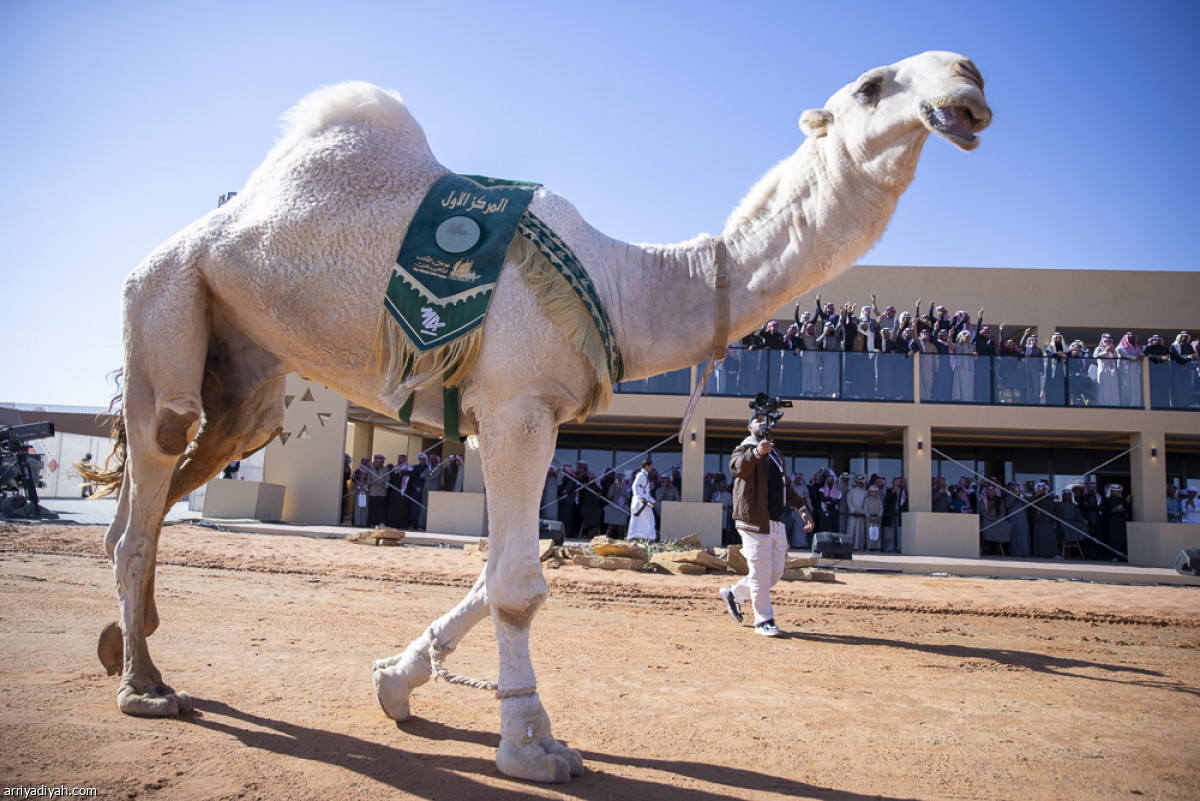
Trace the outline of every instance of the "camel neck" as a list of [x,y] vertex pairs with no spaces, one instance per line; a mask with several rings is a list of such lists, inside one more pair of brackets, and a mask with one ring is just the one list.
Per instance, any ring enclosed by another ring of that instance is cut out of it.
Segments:
[[[723,236],[728,253],[729,297],[729,340],[735,342],[767,320],[778,308],[842,271],[877,241],[893,211],[899,194],[882,188],[856,169],[834,140],[809,140],[800,150],[765,176],[729,220]],[[717,323],[716,258],[713,237],[704,236],[673,246],[628,245],[618,273],[637,280],[620,291],[622,315],[617,325],[629,380],[698,364],[709,356]]]

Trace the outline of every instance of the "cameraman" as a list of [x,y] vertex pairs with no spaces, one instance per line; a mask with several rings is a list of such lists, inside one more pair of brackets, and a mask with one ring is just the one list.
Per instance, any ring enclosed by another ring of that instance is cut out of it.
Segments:
[[769,590],[782,577],[788,548],[785,529],[781,521],[785,509],[790,506],[798,511],[806,532],[814,531],[814,523],[804,498],[796,492],[786,480],[783,463],[767,435],[769,428],[761,411],[756,410],[748,425],[750,435],[734,449],[730,463],[734,481],[732,514],[743,544],[743,553],[749,566],[749,573],[733,585],[719,591],[730,615],[739,623],[743,622],[742,605],[752,601],[756,634],[776,638],[781,633],[775,623]]

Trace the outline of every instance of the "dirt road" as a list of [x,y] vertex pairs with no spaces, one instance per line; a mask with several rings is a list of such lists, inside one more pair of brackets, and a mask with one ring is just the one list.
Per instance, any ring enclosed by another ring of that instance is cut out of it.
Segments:
[[[552,596],[535,621],[531,645],[542,697],[559,737],[582,751],[588,773],[567,785],[539,786],[508,779],[494,768],[499,706],[489,693],[432,682],[413,694],[414,720],[399,726],[385,717],[373,698],[370,663],[397,652],[463,596],[482,564],[455,549],[358,547],[341,541],[233,534],[186,525],[169,526],[162,537],[157,596],[163,623],[149,644],[167,682],[194,695],[197,711],[178,719],[134,719],[115,709],[116,677],[106,677],[95,655],[96,635],[118,613],[111,570],[103,556],[101,528],[46,525],[0,528],[0,695],[0,787],[98,788],[100,799],[466,799],[485,798],[688,799],[746,798],[905,799],[1197,798],[1200,792],[1200,589],[841,573],[836,584],[787,583],[773,593],[784,639],[760,638],[725,615],[716,591],[729,578],[603,572],[573,567],[547,571]],[[485,624],[469,636],[447,664],[454,672],[491,679],[496,673],[495,637]]]

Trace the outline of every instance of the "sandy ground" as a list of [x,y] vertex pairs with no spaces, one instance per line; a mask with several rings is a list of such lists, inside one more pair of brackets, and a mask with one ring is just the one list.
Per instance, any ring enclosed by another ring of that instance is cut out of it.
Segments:
[[[1200,589],[841,573],[836,584],[786,583],[773,592],[784,639],[762,639],[726,616],[716,591],[728,578],[615,573],[568,567],[547,571],[552,596],[534,622],[532,649],[542,697],[559,737],[582,751],[588,773],[567,785],[543,786],[508,779],[495,768],[499,704],[488,693],[432,681],[414,693],[412,721],[397,726],[376,705],[369,676],[371,661],[397,652],[465,594],[482,564],[456,549],[364,547],[340,541],[236,534],[185,525],[168,526],[162,538],[157,586],[163,625],[149,643],[167,682],[194,695],[197,711],[178,719],[133,719],[116,711],[116,677],[107,677],[95,656],[96,636],[117,611],[111,570],[103,556],[101,527],[45,525],[0,527],[0,695],[0,787],[97,787],[100,798],[143,799],[473,799],[477,798],[680,799],[754,798],[905,799],[1197,798],[1200,788]],[[497,660],[491,626],[480,625],[449,660],[451,671],[494,678]]]

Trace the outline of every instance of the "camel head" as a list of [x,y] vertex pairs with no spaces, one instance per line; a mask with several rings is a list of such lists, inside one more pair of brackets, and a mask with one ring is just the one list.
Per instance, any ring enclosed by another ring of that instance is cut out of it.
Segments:
[[931,131],[966,151],[978,146],[977,134],[990,124],[992,115],[983,94],[983,78],[973,63],[962,55],[943,51],[931,51],[868,72],[833,95],[822,109],[805,111],[800,120],[801,129],[812,138],[826,137],[840,141],[845,153],[865,171],[882,184],[903,189],[911,179],[923,144]]

